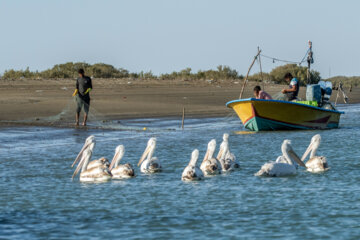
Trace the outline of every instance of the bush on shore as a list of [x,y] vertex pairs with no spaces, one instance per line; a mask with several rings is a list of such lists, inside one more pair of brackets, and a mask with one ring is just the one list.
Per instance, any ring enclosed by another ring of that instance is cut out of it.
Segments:
[[341,82],[342,82],[345,88],[346,87],[355,87],[360,86],[360,76],[354,76],[350,77],[342,76],[337,76],[327,79],[327,81],[332,81],[333,86],[337,87],[340,81]]
[[[185,81],[198,80],[212,80],[216,81],[221,80],[229,81],[234,80],[241,80],[245,77],[235,70],[227,66],[220,65],[214,70],[200,70],[194,73],[191,68],[186,68],[177,72],[161,74],[158,76],[154,75],[151,71],[147,72],[142,71],[138,73],[130,72],[123,68],[116,68],[111,65],[102,63],[90,64],[83,62],[69,62],[64,64],[58,64],[49,69],[42,71],[30,71],[28,67],[24,70],[17,70],[11,69],[4,72],[2,79],[13,79],[13,80],[25,78],[26,79],[55,79],[76,78],[78,69],[83,68],[88,76],[91,76],[95,78],[144,79],[173,80],[181,80]],[[263,72],[262,74],[258,73],[249,76],[249,81],[255,81],[259,82],[263,81],[267,83],[286,84],[283,78],[286,73],[289,72],[299,79],[301,85],[306,85],[307,81],[307,68],[305,67],[294,64],[288,64],[274,68],[270,73]],[[339,76],[326,79],[332,82],[335,87],[341,80],[345,86],[360,86],[360,77],[352,77]],[[311,70],[311,83],[317,83],[321,78],[319,72]]]
[[[274,68],[270,73],[263,73],[262,76],[265,82],[270,82],[278,84],[286,84],[286,81],[284,79],[285,74],[289,72],[300,81],[300,85],[305,86],[307,83],[307,67],[301,66],[296,65],[298,64],[287,64],[285,65]],[[321,80],[320,73],[316,71],[312,70],[310,72],[310,82],[311,84],[316,83]],[[261,73],[257,73],[248,78],[250,79],[248,80],[257,81],[261,81]]]
[[199,71],[196,73],[191,73],[191,68],[187,68],[178,72],[175,71],[169,74],[162,74],[159,76],[154,75],[151,71],[147,72],[142,71],[138,73],[132,73],[125,69],[121,68],[116,68],[112,65],[101,63],[91,64],[80,62],[73,63],[72,61],[64,64],[56,64],[53,68],[38,72],[31,72],[28,67],[26,70],[16,70],[12,69],[5,71],[2,77],[4,79],[18,79],[22,78],[35,79],[41,78],[48,79],[53,79],[76,78],[78,69],[83,68],[86,74],[95,78],[117,78],[146,79],[157,79],[180,80],[190,80],[207,79],[218,80],[222,79],[226,80],[231,79],[242,79],[243,75],[239,75],[237,71],[227,66],[218,66],[216,70]]

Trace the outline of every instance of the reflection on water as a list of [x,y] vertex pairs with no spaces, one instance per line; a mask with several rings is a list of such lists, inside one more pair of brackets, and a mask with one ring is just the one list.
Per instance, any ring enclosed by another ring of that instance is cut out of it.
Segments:
[[[198,239],[258,238],[265,239],[272,237],[288,239],[331,238],[356,239],[360,237],[360,187],[360,166],[359,129],[360,105],[347,105],[340,108],[347,113],[342,116],[340,129],[321,131],[270,132],[247,134],[237,118],[186,119],[185,131],[180,130],[181,119],[146,119],[121,121],[121,125],[130,129],[120,131],[97,129],[61,129],[41,127],[21,127],[0,129],[1,180],[0,185],[0,238],[45,239],[74,238],[78,239],[101,238],[146,238],[167,239],[171,238]],[[149,137],[158,137],[156,155],[162,162],[164,171],[154,175],[143,175],[136,168],[137,178],[121,181],[114,181],[102,184],[83,184],[71,179],[73,171],[70,166],[86,137],[93,133],[98,138],[93,158],[104,156],[111,158],[117,144],[125,144],[126,151],[123,161],[136,165]],[[253,175],[265,161],[274,160],[280,153],[281,142],[286,138],[291,139],[295,151],[301,155],[305,150],[312,136],[320,132],[323,140],[318,153],[327,156],[331,169],[323,174],[313,174],[300,170],[297,176],[285,178],[258,178]],[[224,132],[230,132],[230,147],[241,163],[241,170],[232,173],[209,178],[198,183],[184,183],[180,180],[182,171],[189,161],[192,150],[197,147],[203,156],[209,139],[215,138],[220,143]],[[146,127],[148,131],[131,131]]]

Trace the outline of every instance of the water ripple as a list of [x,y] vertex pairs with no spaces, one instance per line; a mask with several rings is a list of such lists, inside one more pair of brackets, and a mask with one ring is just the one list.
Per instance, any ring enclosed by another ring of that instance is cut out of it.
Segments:
[[[346,111],[339,129],[324,131],[268,132],[237,136],[236,131],[244,131],[237,118],[186,119],[185,131],[179,129],[180,119],[150,119],[121,121],[122,125],[139,129],[146,126],[150,131],[125,131],[60,129],[40,127],[3,128],[0,132],[1,181],[0,186],[0,238],[25,239],[97,239],[101,238],[154,239],[235,239],[239,238],[260,239],[278,238],[285,239],[315,239],[319,238],[340,239],[358,239],[360,235],[360,166],[359,129],[360,105],[342,105],[341,110]],[[93,133],[98,140],[93,158],[104,156],[111,158],[116,145],[123,144],[127,147],[123,162],[137,163],[149,137],[158,137],[157,155],[164,165],[164,171],[154,175],[141,174],[136,168],[137,177],[126,181],[113,181],[101,184],[85,184],[70,180],[73,170],[70,166],[86,137]],[[285,138],[291,139],[295,150],[299,155],[306,149],[311,137],[320,132],[324,139],[318,153],[327,156],[331,169],[323,174],[311,174],[300,169],[297,176],[285,178],[258,178],[253,175],[265,161],[274,160],[280,153],[280,145]],[[208,178],[203,182],[185,183],[180,181],[181,172],[188,162],[193,149],[198,147],[201,155],[205,153],[207,142],[213,137],[220,143],[223,132],[229,132],[231,147],[241,163],[241,170],[229,174]]]

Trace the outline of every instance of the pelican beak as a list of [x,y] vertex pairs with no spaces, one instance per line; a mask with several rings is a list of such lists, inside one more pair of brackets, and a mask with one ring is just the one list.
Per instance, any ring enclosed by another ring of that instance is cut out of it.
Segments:
[[294,151],[293,149],[290,149],[289,152],[288,152],[291,157],[301,166],[306,168],[305,164],[303,162]]
[[77,156],[75,160],[71,166],[71,167],[75,167],[74,166],[79,160],[82,156],[82,155],[86,148],[87,149],[90,145],[92,143],[87,143],[86,145],[85,143],[81,150]]
[[207,160],[208,160],[209,152],[209,151],[208,149],[204,157],[203,162]]
[[74,178],[78,173],[80,171],[85,160],[85,158],[82,158],[77,167],[72,176],[72,179],[74,179]]
[[119,152],[120,151],[117,151],[113,158],[109,167],[109,170],[110,172],[113,168],[115,164],[116,160],[117,158],[118,160]]
[[314,145],[314,141],[313,143],[312,141],[304,153],[301,159],[303,162],[312,150]]
[[140,164],[144,161],[146,157],[149,153],[151,149],[151,147],[149,146],[147,146],[143,154],[142,155],[142,156],[139,161],[137,165],[140,166]]
[[217,158],[219,161],[224,151],[222,148],[221,148],[217,156]]

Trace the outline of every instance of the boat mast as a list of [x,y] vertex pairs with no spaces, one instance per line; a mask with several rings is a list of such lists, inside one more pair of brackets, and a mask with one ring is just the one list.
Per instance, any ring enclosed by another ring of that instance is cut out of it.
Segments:
[[312,43],[310,40],[308,41],[309,47],[307,59],[308,66],[307,71],[307,84],[310,84],[311,82],[311,76],[310,72],[311,68],[311,64],[315,63],[314,62],[313,57],[312,47]]
[[[264,82],[262,69],[261,58],[259,54],[258,58],[260,70],[260,75],[262,83],[263,90],[262,88],[263,92],[265,89],[265,87]],[[258,47],[258,53],[260,50],[259,45]]]
[[258,52],[254,58],[249,68],[245,78],[244,79],[242,87],[239,98],[240,99],[242,98],[243,92],[247,82],[250,71],[252,67],[257,59],[261,52],[261,51],[258,47]]

